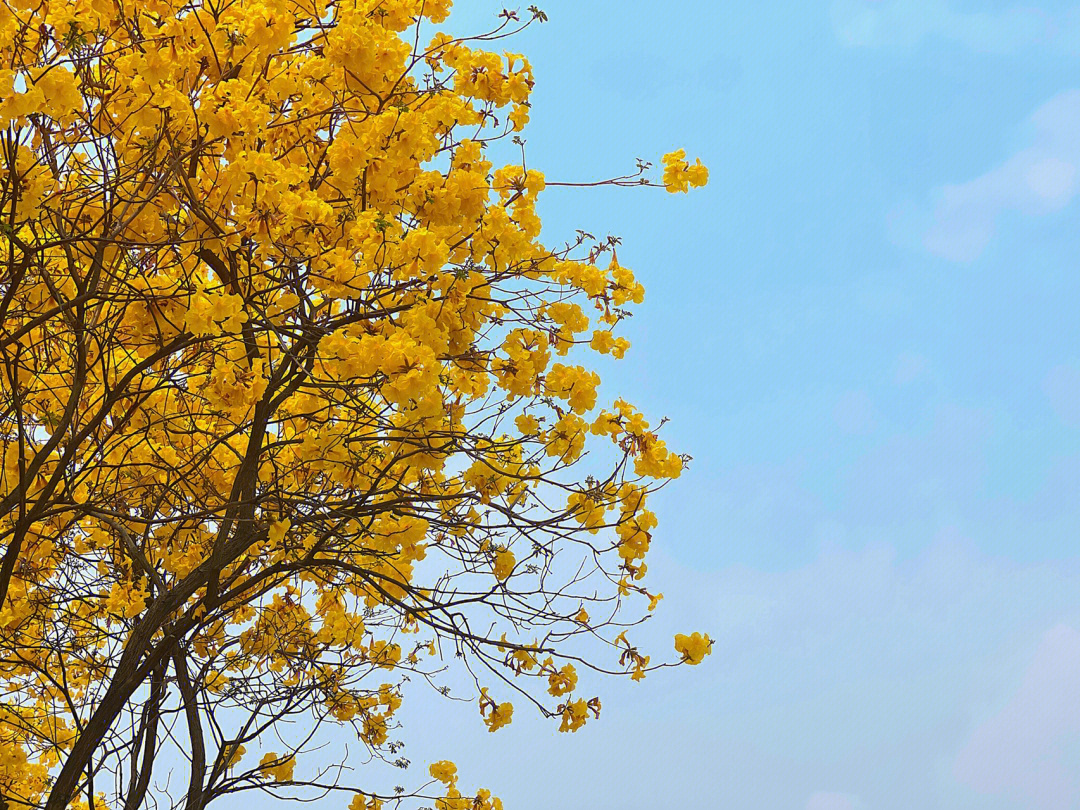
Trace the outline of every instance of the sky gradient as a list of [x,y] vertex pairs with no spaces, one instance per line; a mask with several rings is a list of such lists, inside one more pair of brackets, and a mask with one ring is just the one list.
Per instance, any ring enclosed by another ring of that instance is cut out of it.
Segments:
[[[652,417],[668,416],[667,443],[694,456],[690,471],[658,498],[659,526],[650,556],[650,579],[667,597],[637,642],[670,656],[672,632],[701,629],[717,639],[707,663],[604,688],[604,717],[572,737],[523,710],[498,736],[485,734],[472,703],[443,705],[418,697],[402,709],[414,762],[454,758],[465,779],[489,786],[512,809],[965,810],[1080,808],[1080,287],[1077,195],[1080,191],[1080,5],[920,0],[659,4],[543,1],[551,20],[506,45],[530,56],[537,80],[526,154],[553,182],[614,177],[679,146],[711,167],[710,186],[684,197],[650,189],[550,190],[540,196],[546,236],[553,243],[578,228],[623,236],[618,258],[646,285],[646,298],[626,332],[634,345],[626,362],[603,367],[602,401],[622,394]],[[468,0],[454,10],[457,27],[474,31],[494,19],[498,4]]]

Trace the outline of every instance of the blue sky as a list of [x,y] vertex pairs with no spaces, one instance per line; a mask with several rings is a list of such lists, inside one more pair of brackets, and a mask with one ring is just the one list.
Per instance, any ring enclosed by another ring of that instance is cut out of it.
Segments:
[[[650,566],[651,581],[668,595],[641,641],[667,651],[674,631],[704,628],[717,640],[707,664],[606,688],[604,718],[571,738],[525,712],[497,736],[484,734],[471,705],[406,704],[413,761],[453,757],[467,780],[485,783],[512,808],[737,808],[741,810],[874,810],[1080,807],[1080,272],[1080,5],[936,0],[717,3],[543,2],[551,20],[508,45],[529,55],[538,81],[527,139],[529,162],[555,181],[612,177],[680,145],[711,168],[710,186],[686,197],[647,189],[544,192],[541,211],[551,241],[577,228],[623,236],[619,257],[646,284],[647,298],[630,325],[630,361],[605,369],[605,396],[625,395],[653,416],[669,416],[668,443],[695,457],[690,472],[664,492]],[[463,29],[492,19],[498,5],[470,0],[453,12]]]

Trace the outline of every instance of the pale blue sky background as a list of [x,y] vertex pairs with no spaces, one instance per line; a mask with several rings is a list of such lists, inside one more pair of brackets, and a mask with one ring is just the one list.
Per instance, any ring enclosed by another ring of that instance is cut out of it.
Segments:
[[[717,640],[708,663],[605,689],[604,718],[571,738],[521,708],[510,728],[488,736],[471,703],[442,709],[421,700],[405,705],[412,760],[456,759],[466,788],[485,783],[513,809],[883,810],[1080,807],[1080,206],[1080,4],[895,0],[621,3],[542,0],[550,20],[507,46],[530,55],[538,81],[528,139],[528,160],[555,181],[611,177],[680,145],[711,168],[710,186],[686,197],[648,189],[545,192],[540,210],[551,239],[580,227],[625,238],[618,255],[647,286],[646,302],[630,325],[630,361],[606,370],[604,395],[624,394],[653,416],[670,416],[669,443],[695,456],[691,471],[664,493],[649,571],[653,584],[668,594],[644,640],[668,654],[674,630],[705,629]],[[491,19],[498,4],[467,0],[453,12],[464,29]]]

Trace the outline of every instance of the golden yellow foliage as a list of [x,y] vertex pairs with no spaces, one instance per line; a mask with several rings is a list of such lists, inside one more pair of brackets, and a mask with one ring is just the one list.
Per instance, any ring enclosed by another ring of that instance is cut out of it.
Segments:
[[[627,401],[601,402],[597,355],[622,358],[630,347],[619,326],[645,289],[615,255],[616,239],[578,238],[553,248],[541,242],[537,200],[554,183],[523,163],[522,149],[498,151],[529,121],[533,73],[526,57],[485,46],[531,23],[505,11],[498,30],[467,39],[444,32],[450,0],[17,1],[0,7],[0,496],[0,806],[67,810],[116,783],[93,807],[137,807],[166,780],[154,771],[163,746],[183,747],[188,810],[231,792],[316,781],[311,738],[277,738],[288,750],[249,761],[296,714],[316,724],[349,724],[370,752],[392,753],[404,680],[447,651],[515,677],[511,685],[541,703],[579,690],[579,672],[552,638],[590,640],[598,657],[617,647],[623,674],[643,678],[649,659],[608,634],[616,614],[659,602],[640,584],[656,520],[647,499],[687,463]],[[708,171],[680,150],[666,155],[660,184],[635,174],[601,182],[682,190],[705,184]],[[459,794],[455,767],[444,760],[429,771],[448,788],[438,807],[501,808],[487,791]],[[578,556],[603,620],[594,620],[551,560]],[[544,709],[571,732],[601,711],[595,696]],[[511,722],[513,709],[476,684],[482,720],[492,732]],[[697,634],[675,640],[684,663],[699,664],[712,642]],[[352,810],[378,810],[386,798],[356,786]],[[575,659],[577,666],[607,672],[611,661]],[[588,474],[575,467],[590,447]]]

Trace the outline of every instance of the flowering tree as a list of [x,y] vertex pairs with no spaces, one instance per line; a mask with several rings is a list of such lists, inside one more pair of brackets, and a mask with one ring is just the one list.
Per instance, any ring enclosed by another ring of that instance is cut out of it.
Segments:
[[[576,239],[551,249],[541,243],[535,206],[545,177],[524,165],[523,143],[515,135],[529,120],[530,63],[485,47],[544,16],[503,12],[496,30],[468,39],[437,31],[450,0],[13,0],[0,6],[0,808],[203,808],[220,796],[255,789],[292,796],[338,791],[357,810],[424,796],[444,809],[500,806],[485,790],[462,797],[455,766],[432,763],[429,782],[390,797],[345,779],[341,761],[325,753],[304,760],[325,729],[348,726],[374,756],[393,757],[390,736],[407,673],[420,682],[444,661],[472,674],[481,720],[493,731],[512,721],[514,695],[573,732],[600,712],[600,699],[578,693],[578,668],[641,678],[654,664],[627,637],[627,629],[657,602],[643,582],[651,531],[657,523],[646,502],[658,485],[679,475],[686,459],[671,451],[630,403],[597,408],[598,374],[573,361],[594,352],[622,357],[629,345],[616,328],[644,290],[615,256],[616,240]],[[670,192],[706,182],[707,170],[680,151],[666,155],[662,183]],[[698,663],[710,651],[707,635],[676,636],[674,663]],[[522,145],[520,162],[493,170],[494,142]],[[606,184],[649,185],[645,165]],[[285,722],[304,717],[298,737],[280,733]]]

